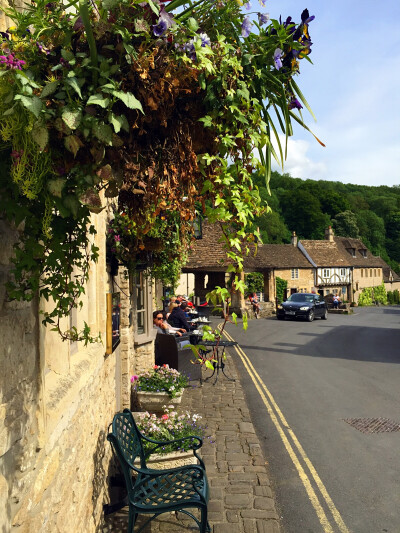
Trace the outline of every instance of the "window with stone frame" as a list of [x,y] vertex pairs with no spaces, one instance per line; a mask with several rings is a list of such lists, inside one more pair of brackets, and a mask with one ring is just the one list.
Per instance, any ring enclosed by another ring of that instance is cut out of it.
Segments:
[[299,277],[299,273],[298,268],[292,268],[291,271],[291,279],[298,279]]

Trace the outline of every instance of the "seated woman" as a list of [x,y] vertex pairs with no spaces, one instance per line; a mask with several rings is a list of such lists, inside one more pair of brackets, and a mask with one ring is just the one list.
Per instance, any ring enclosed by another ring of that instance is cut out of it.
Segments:
[[176,335],[177,336],[181,336],[186,331],[182,328],[176,328],[170,325],[165,319],[165,313],[160,310],[153,312],[153,326],[159,333]]

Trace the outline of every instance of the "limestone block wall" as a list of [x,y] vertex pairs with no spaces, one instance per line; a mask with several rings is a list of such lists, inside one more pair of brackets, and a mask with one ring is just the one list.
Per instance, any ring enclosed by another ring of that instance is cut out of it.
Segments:
[[[38,300],[28,303],[9,301],[4,286],[10,277],[12,246],[17,237],[17,230],[0,220],[0,369],[0,532],[69,533],[73,531],[98,532],[102,521],[102,505],[108,501],[108,471],[112,467],[110,446],[106,439],[108,426],[115,412],[120,408],[117,391],[121,389],[119,350],[106,357],[102,342],[85,347],[78,343],[63,342],[56,334],[40,324]],[[103,242],[98,265],[93,267],[81,314],[76,317],[78,326],[84,319],[105,337],[105,292],[110,290],[107,280]],[[99,245],[104,239],[104,222],[100,218],[97,223]]]
[[291,289],[296,289],[299,293],[301,289],[303,293],[304,292],[311,292],[314,287],[315,282],[314,275],[314,269],[298,268],[298,278],[292,279],[292,274],[291,269],[287,269],[275,270],[275,277],[280,277],[288,282],[287,288],[288,294],[289,296]]
[[17,230],[0,220],[0,366],[1,370],[0,383],[0,531],[9,532],[15,507],[19,502],[19,495],[29,487],[35,462],[35,452],[38,441],[37,436],[39,431],[38,414],[42,409],[41,389],[38,359],[38,338],[37,301],[22,303],[8,301],[4,285],[10,279],[10,266],[9,259],[12,254],[12,248],[17,236]]
[[353,268],[353,301],[358,302],[358,299],[361,293],[364,288],[372,287],[376,287],[381,285],[383,280],[383,275],[382,268],[371,268]]
[[[99,261],[91,266],[89,280],[85,287],[82,309],[73,312],[61,325],[65,330],[74,325],[80,330],[85,322],[90,325],[93,334],[100,333],[103,341],[85,346],[81,343],[61,340],[57,333],[41,326],[39,310],[48,304],[35,299],[31,303],[9,302],[4,286],[10,278],[12,248],[19,231],[0,220],[0,510],[0,532],[5,533],[68,533],[81,530],[87,533],[98,533],[102,527],[102,505],[109,502],[109,474],[114,468],[110,446],[106,438],[109,424],[117,411],[130,405],[131,375],[152,366],[154,362],[154,348],[151,331],[145,341],[135,342],[135,312],[129,278],[121,267],[118,277],[112,278],[107,270],[105,243],[107,212],[93,218],[97,231],[95,244],[99,247]],[[105,355],[106,319],[106,294],[110,292],[120,292],[121,312],[120,344],[112,354]],[[151,290],[149,300],[151,306]]]

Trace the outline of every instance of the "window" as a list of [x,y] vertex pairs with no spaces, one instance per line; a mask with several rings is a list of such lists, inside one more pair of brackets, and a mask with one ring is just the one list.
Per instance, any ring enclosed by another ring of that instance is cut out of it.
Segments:
[[370,269],[370,277],[372,277],[372,269]]
[[149,342],[151,340],[153,331],[152,325],[151,306],[151,283],[145,272],[141,271],[139,272],[135,272],[133,276],[133,304],[136,310],[135,343]]
[[368,277],[368,269],[365,269],[365,277]]
[[298,268],[292,268],[291,271],[291,279],[298,279],[299,277]]
[[330,276],[330,269],[323,269],[323,278],[329,278]]
[[340,270],[340,274],[341,276],[345,276],[346,274],[346,270],[345,268],[341,268]]
[[377,273],[376,274],[376,269],[374,269],[374,277],[376,277]]
[[364,277],[364,269],[361,269],[361,277]]
[[136,280],[135,281],[136,310],[137,316],[136,333],[139,335],[146,333],[146,299],[145,286],[146,284],[144,279],[143,272],[137,272],[135,275]]

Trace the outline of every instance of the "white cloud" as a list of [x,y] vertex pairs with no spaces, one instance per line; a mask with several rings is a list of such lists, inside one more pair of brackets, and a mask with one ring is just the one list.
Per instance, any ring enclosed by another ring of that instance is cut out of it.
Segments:
[[[298,140],[290,138],[288,140],[287,158],[284,162],[283,172],[289,173],[293,177],[305,179],[326,179],[327,169],[324,162],[313,161],[308,154],[310,147],[310,143],[305,140]],[[282,168],[273,160],[272,168],[275,170],[282,171]],[[280,140],[283,150],[284,150],[285,137],[280,135]],[[276,152],[278,146],[274,145]]]

